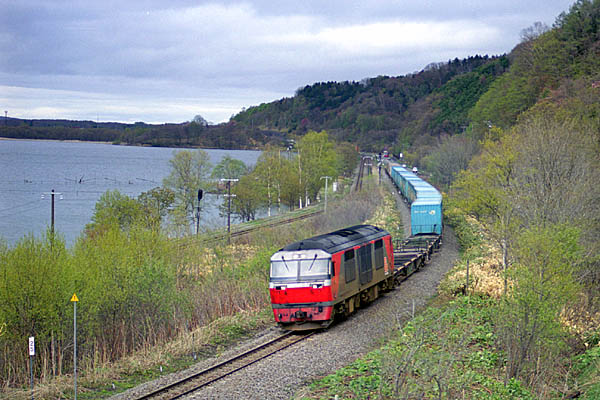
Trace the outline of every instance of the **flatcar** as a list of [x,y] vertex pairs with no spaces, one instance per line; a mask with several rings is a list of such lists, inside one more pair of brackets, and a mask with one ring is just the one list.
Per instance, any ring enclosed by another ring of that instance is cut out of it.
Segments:
[[299,241],[284,247],[271,256],[269,289],[275,321],[282,327],[291,330],[304,330],[328,327],[338,315],[346,316],[351,314],[362,305],[376,299],[381,291],[391,290],[394,286],[394,257],[391,235],[386,231],[373,225],[358,225]]

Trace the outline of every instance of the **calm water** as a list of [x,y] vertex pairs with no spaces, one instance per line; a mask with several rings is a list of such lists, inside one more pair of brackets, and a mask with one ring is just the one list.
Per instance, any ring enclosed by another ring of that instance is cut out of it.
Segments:
[[[108,190],[116,190],[133,197],[160,185],[170,171],[169,161],[173,156],[173,152],[182,149],[117,146],[107,144],[40,141],[0,140],[0,236],[11,245],[29,233],[39,236],[49,227],[51,219],[51,200],[48,194],[53,189],[62,195],[55,195],[55,230],[64,236],[68,245],[72,245],[92,217],[95,205],[100,196]],[[226,219],[218,216],[217,206],[224,199],[209,195],[203,198],[203,211],[200,222],[204,225],[215,226],[226,226]],[[206,150],[214,166],[226,155],[241,160],[247,165],[254,165],[260,155],[260,151],[225,150]]]

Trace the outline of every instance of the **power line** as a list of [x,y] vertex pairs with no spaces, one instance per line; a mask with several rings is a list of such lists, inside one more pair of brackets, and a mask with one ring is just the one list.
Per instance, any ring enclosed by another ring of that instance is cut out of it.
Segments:
[[[26,207],[33,204],[37,203],[41,203],[41,199],[39,199],[28,203],[22,204],[15,206],[3,209],[0,210],[0,214],[8,211],[12,211],[17,209],[19,208]],[[33,208],[28,208],[26,211],[34,209],[35,207]],[[23,211],[18,211],[21,212]]]

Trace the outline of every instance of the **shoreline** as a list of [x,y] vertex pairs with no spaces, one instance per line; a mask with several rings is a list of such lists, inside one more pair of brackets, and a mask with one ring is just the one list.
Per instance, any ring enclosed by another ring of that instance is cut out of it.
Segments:
[[79,143],[90,143],[109,144],[113,145],[113,142],[105,141],[90,141],[74,139],[68,139],[64,140],[58,139],[42,139],[20,138],[0,137],[0,141],[37,141],[56,142]]
[[0,141],[31,141],[52,142],[75,143],[83,143],[104,144],[108,144],[118,146],[140,147],[169,148],[175,149],[210,150],[224,150],[247,151],[264,151],[260,148],[243,148],[227,149],[204,147],[189,147],[167,146],[159,146],[145,145],[121,143],[116,143],[108,141],[94,141],[90,140],[68,139],[60,140],[62,139],[43,139],[21,138],[13,138],[0,136]]

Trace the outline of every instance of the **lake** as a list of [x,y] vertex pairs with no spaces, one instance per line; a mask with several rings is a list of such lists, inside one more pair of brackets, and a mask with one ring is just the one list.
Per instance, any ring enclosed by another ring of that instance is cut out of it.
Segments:
[[[174,152],[184,149],[120,146],[102,143],[16,140],[0,140],[0,237],[12,246],[22,237],[31,233],[38,237],[51,225],[51,197],[49,193],[54,190],[60,194],[55,195],[55,231],[64,236],[68,246],[72,245],[91,220],[96,202],[108,190],[117,190],[134,198],[143,192],[162,185],[162,181],[170,172],[169,160],[173,158]],[[217,207],[223,200],[221,196],[205,195],[202,200],[201,225],[213,227],[226,226],[226,218],[219,217]],[[261,151],[207,149],[211,162],[214,166],[226,155],[242,161],[247,165],[255,165]]]

